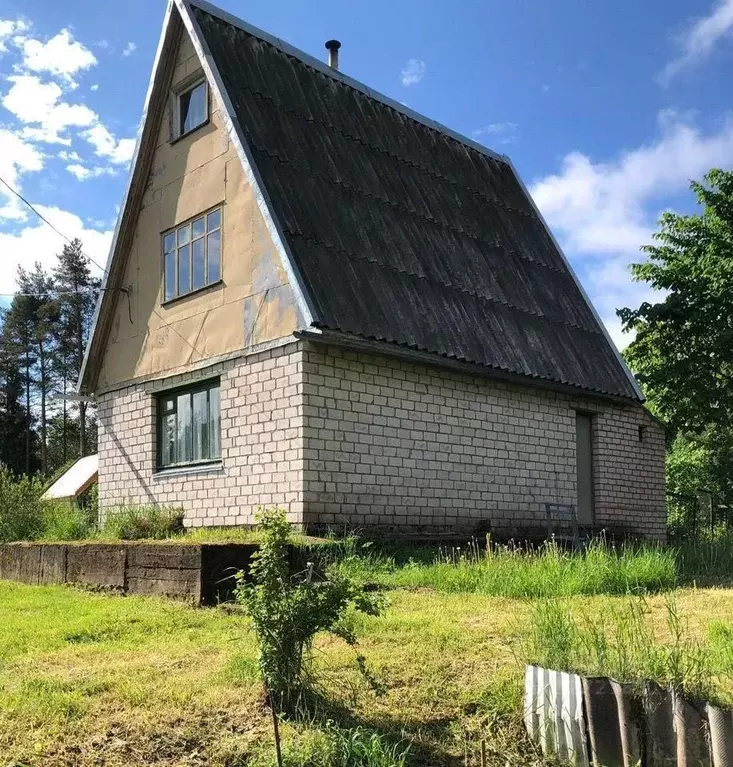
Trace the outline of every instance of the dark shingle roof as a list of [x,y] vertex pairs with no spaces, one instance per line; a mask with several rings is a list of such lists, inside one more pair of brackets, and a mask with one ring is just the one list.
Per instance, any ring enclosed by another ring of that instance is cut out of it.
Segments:
[[638,399],[628,376],[510,165],[407,115],[242,28],[194,6],[194,13],[219,73],[314,310],[317,326],[430,352],[492,368],[603,393]]

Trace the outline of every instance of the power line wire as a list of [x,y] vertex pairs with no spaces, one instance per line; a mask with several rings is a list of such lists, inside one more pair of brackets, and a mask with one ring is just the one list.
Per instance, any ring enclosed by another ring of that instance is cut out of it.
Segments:
[[[57,234],[69,244],[73,244],[73,240],[67,236],[58,229],[47,219],[22,195],[0,176],[0,181],[8,190],[25,204],[35,215],[52,229]],[[200,357],[204,357],[204,354],[192,343],[186,338],[153,307],[152,311],[161,321],[165,326],[170,328],[177,335]],[[80,252],[83,256],[109,276],[109,270],[105,267],[103,267],[80,248]],[[128,299],[128,308],[131,324],[132,320],[129,291],[125,288],[117,288],[122,292],[126,294]],[[100,286],[99,291],[114,290],[113,288],[101,288]],[[71,293],[78,293],[76,290]]]

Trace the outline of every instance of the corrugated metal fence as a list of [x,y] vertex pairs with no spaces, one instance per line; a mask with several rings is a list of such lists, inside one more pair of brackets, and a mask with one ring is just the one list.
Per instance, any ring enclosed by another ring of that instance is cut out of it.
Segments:
[[582,767],[727,767],[733,767],[733,712],[702,703],[688,701],[674,689],[663,688],[653,682],[646,682],[642,691],[608,678],[591,678],[530,665],[525,668],[525,723],[530,736],[548,757],[555,756]]

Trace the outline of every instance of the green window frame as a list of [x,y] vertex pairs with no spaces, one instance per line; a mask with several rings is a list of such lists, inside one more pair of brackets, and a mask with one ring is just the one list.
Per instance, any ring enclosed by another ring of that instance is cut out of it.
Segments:
[[178,467],[206,464],[221,461],[221,453],[220,379],[215,379],[191,386],[183,387],[160,393],[156,396],[157,412],[157,466],[159,470]]
[[163,269],[164,288],[163,303],[194,293],[221,281],[222,227],[223,207],[218,207],[187,221],[162,235]]

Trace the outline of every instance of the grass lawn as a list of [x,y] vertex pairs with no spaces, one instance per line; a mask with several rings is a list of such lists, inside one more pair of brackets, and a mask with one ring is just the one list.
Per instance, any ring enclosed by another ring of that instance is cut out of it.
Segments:
[[[0,765],[193,766],[273,765],[271,722],[261,700],[254,639],[243,616],[233,608],[198,609],[160,599],[86,593],[65,587],[34,587],[0,581]],[[520,716],[522,637],[533,601],[458,590],[454,583],[448,590],[387,584],[390,605],[383,617],[358,619],[362,650],[386,691],[378,697],[354,668],[353,652],[339,640],[323,637],[317,644],[317,664],[331,708],[316,713],[309,727],[283,725],[287,765],[321,765],[315,756],[319,734],[328,718],[348,727],[362,726],[393,742],[411,742],[407,765],[463,765],[468,750],[470,765],[479,765],[479,740],[487,738],[490,764],[529,765],[541,763],[524,737]],[[715,645],[721,669],[733,667],[733,589],[678,589],[677,603],[691,634]],[[626,598],[594,595],[567,598],[575,610],[599,616]],[[651,620],[661,636],[666,631],[664,594],[647,597]]]

